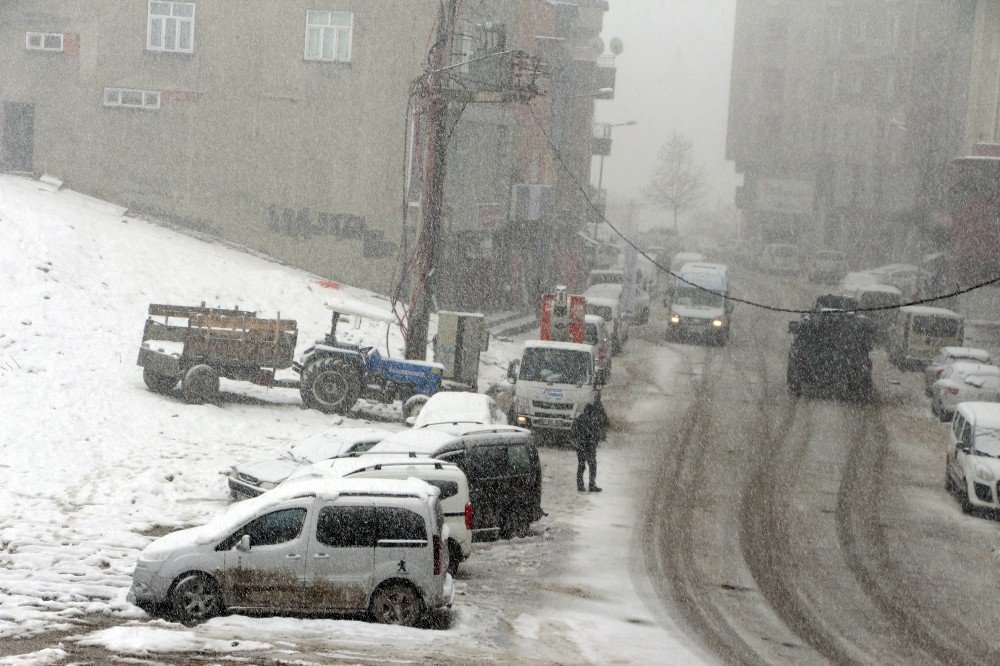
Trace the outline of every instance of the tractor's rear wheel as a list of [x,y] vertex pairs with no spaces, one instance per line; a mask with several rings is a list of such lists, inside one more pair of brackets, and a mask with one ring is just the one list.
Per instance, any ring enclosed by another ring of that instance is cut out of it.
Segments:
[[202,404],[206,402],[214,403],[218,400],[220,385],[219,373],[211,366],[204,364],[197,364],[188,369],[183,378],[181,390],[185,401],[191,404]]
[[361,378],[358,372],[346,359],[331,357],[321,357],[310,362],[302,371],[300,393],[305,406],[327,413],[346,414],[353,408],[359,397],[361,390]]
[[144,366],[143,371],[143,379],[148,388],[155,393],[165,394],[175,388],[179,380],[177,377],[160,374]]

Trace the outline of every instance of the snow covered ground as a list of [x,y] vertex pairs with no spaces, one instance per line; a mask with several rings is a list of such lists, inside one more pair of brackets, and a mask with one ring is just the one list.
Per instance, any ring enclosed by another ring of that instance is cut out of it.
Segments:
[[[223,474],[233,463],[281,453],[290,443],[331,427],[352,427],[398,419],[398,407],[368,405],[348,420],[302,409],[297,392],[223,380],[221,405],[194,406],[147,391],[135,362],[148,303],[199,304],[246,309],[298,320],[300,351],[329,327],[328,302],[389,310],[385,297],[327,281],[244,252],[123,215],[118,207],[22,178],[0,175],[0,530],[0,663],[64,663],[81,655],[181,655],[197,651],[245,661],[301,659],[308,663],[391,658],[459,663],[489,659],[548,662],[689,663],[696,660],[648,613],[634,588],[628,567],[634,507],[626,492],[639,461],[602,454],[602,482],[620,493],[578,497],[572,478],[576,461],[571,451],[542,451],[546,474],[545,505],[550,514],[527,539],[479,546],[459,578],[456,608],[431,629],[390,628],[352,620],[225,617],[192,628],[152,618],[124,601],[137,553],[157,534],[207,521],[229,502]],[[517,343],[495,341],[484,359],[481,388],[500,382]],[[386,324],[362,323],[360,328],[343,327],[342,338],[385,348]],[[401,353],[402,338],[392,329],[388,338],[393,355]]]

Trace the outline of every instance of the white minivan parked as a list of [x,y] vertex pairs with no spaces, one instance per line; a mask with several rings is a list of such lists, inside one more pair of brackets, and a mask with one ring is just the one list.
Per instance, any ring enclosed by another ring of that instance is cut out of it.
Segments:
[[291,483],[304,478],[374,478],[404,480],[410,478],[419,479],[441,490],[439,498],[449,532],[447,544],[449,552],[449,573],[455,574],[461,561],[468,560],[472,550],[473,507],[471,503],[468,479],[465,474],[456,464],[434,459],[417,457],[413,454],[393,454],[359,453],[354,455],[322,461],[299,469],[289,477],[286,483]]
[[963,511],[968,512],[974,507],[999,508],[997,482],[1000,477],[1000,405],[992,403],[966,402],[958,406],[949,431],[949,442],[946,454],[946,487],[949,492],[957,494]]
[[230,506],[228,510],[204,526],[177,531],[153,541],[139,555],[127,600],[145,609],[166,608],[169,615],[184,621],[203,621],[225,611],[367,613],[378,622],[414,626],[427,611],[451,605],[454,591],[445,544],[448,536],[437,488],[419,480],[345,479],[303,479]]

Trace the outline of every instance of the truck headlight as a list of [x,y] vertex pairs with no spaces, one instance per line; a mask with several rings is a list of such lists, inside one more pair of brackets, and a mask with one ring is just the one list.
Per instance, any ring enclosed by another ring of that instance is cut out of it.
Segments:
[[516,418],[516,425],[524,427],[528,424],[528,417],[524,415],[519,414]]
[[712,321],[713,328],[714,327],[719,328],[723,326],[723,322],[721,318],[717,318]]
[[671,323],[675,324],[679,324],[681,320],[680,315],[673,313],[670,318]]
[[991,483],[995,480],[995,476],[992,470],[985,466],[977,463],[974,475],[976,479],[987,483]]

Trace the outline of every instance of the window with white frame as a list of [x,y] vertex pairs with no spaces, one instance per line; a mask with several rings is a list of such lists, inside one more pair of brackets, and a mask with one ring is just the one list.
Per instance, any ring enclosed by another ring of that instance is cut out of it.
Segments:
[[63,34],[55,33],[48,33],[28,32],[26,35],[26,48],[29,50],[37,50],[59,52],[64,51],[64,38]]
[[195,4],[187,2],[173,2],[150,0],[148,14],[147,49],[157,51],[184,53],[192,53],[194,46],[194,36]]
[[120,107],[150,110],[159,110],[161,105],[160,91],[156,91],[122,88],[105,88],[103,103],[105,107]]
[[349,12],[308,10],[306,21],[305,59],[332,62],[350,62],[351,58],[353,23],[353,14]]

